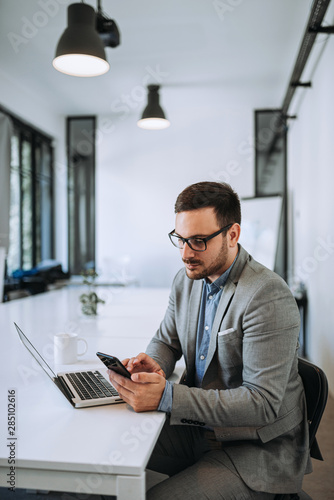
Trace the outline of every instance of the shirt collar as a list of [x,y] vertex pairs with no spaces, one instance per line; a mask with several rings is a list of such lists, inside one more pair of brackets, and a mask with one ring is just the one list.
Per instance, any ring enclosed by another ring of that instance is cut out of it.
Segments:
[[239,253],[239,250],[234,260],[230,266],[222,275],[217,278],[214,282],[210,283],[206,281],[206,278],[204,278],[204,283],[206,284],[207,290],[210,293],[216,293],[220,290],[223,289],[226,283],[230,273],[238,257]]

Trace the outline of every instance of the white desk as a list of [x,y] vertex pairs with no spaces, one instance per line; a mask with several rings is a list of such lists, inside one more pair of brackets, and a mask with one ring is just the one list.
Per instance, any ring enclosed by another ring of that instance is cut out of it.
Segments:
[[[154,412],[137,414],[126,404],[113,405],[82,409],[73,409],[57,388],[39,368],[19,340],[13,322],[17,323],[39,351],[56,371],[97,367],[103,372],[104,367],[94,354],[98,350],[116,355],[121,359],[144,350],[163,317],[168,301],[169,289],[112,288],[97,290],[106,301],[96,318],[82,316],[78,297],[83,290],[74,286],[6,303],[0,305],[0,375],[1,379],[0,412],[0,486],[9,487],[7,475],[10,471],[8,444],[12,443],[15,450],[15,487],[20,488],[74,492],[76,493],[117,495],[120,500],[145,499],[145,468],[164,422],[165,414]],[[62,331],[74,331],[87,340],[89,348],[86,355],[75,365],[53,367],[53,334]],[[8,407],[7,395],[9,389],[15,389],[16,401],[16,419],[15,440],[9,436],[7,423]]]

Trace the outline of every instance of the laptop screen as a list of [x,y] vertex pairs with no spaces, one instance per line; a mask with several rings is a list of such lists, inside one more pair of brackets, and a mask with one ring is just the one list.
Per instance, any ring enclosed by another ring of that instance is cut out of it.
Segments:
[[34,358],[37,362],[53,381],[56,377],[57,379],[56,375],[48,364],[42,357],[31,343],[29,340],[18,326],[16,323],[14,323],[20,338],[23,344]]

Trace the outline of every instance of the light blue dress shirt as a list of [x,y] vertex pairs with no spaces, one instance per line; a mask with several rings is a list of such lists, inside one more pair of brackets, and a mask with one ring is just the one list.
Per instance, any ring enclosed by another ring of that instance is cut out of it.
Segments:
[[[195,370],[195,387],[201,387],[204,374],[207,355],[209,347],[212,328],[218,305],[222,295],[224,287],[233,266],[237,258],[236,257],[231,266],[216,280],[211,284],[204,279],[197,332],[196,345]],[[158,409],[160,411],[170,413],[172,408],[173,390],[173,383],[166,381],[166,385]]]

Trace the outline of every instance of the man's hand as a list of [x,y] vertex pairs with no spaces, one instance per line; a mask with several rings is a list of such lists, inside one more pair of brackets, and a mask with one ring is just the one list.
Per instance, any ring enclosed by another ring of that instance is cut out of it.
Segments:
[[122,362],[126,367],[130,373],[146,372],[149,373],[156,373],[160,375],[165,378],[165,374],[158,363],[145,353],[139,353],[136,357],[124,359]]
[[164,377],[157,373],[139,372],[141,373],[133,373],[130,380],[118,374],[111,370],[108,370],[110,380],[118,392],[121,398],[126,402],[137,412],[152,411],[157,409],[159,405],[165,387],[166,381]]

